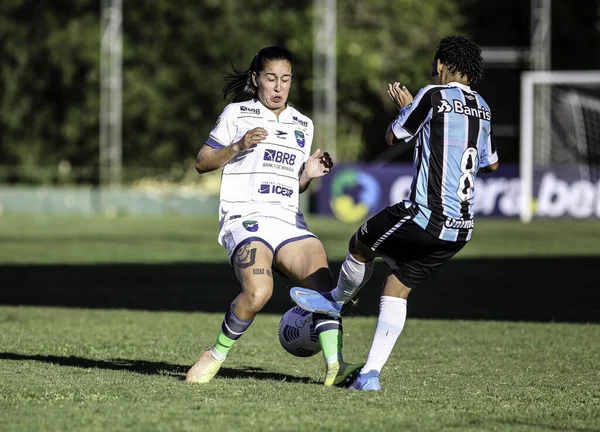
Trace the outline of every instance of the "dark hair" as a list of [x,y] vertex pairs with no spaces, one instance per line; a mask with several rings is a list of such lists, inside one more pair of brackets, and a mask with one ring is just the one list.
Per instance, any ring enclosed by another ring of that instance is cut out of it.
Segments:
[[461,36],[450,36],[442,39],[437,48],[435,58],[440,60],[446,66],[451,73],[458,73],[462,75],[466,75],[469,84],[473,84],[483,76],[483,61],[481,48],[475,43]]
[[225,79],[226,83],[222,92],[224,99],[230,98],[230,102],[240,102],[249,100],[256,97],[257,88],[252,81],[252,72],[258,73],[264,69],[267,62],[274,60],[283,60],[287,61],[292,65],[293,63],[292,56],[289,50],[280,46],[268,46],[259,50],[254,57],[250,66],[246,71],[238,71],[232,63],[233,72],[227,73]]

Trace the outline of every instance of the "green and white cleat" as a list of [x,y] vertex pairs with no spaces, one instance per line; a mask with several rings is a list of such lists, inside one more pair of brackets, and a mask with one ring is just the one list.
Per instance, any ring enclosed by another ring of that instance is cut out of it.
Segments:
[[364,363],[354,364],[342,362],[335,362],[327,365],[327,371],[324,382],[324,386],[337,386],[346,387],[354,381],[360,372],[361,369],[364,365]]
[[187,373],[185,379],[187,382],[200,383],[207,383],[214,377],[219,370],[223,362],[214,358],[209,347],[200,358],[190,369]]

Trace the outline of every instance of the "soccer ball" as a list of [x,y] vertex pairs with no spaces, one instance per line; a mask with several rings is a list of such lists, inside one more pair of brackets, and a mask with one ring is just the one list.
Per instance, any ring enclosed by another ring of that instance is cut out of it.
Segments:
[[284,349],[294,356],[301,357],[310,357],[320,352],[321,348],[318,335],[316,334],[313,319],[313,313],[304,310],[296,306],[287,311],[280,320],[278,331],[279,340]]

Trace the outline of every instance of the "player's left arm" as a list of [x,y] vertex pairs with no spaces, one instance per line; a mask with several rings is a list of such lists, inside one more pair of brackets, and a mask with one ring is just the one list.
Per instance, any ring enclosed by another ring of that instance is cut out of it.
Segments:
[[311,182],[315,178],[322,177],[330,172],[333,166],[333,162],[328,152],[323,152],[321,155],[321,150],[317,149],[301,167],[299,177],[299,192],[302,193],[307,190]]
[[318,149],[312,154],[310,153],[312,145],[314,133],[314,125],[310,119],[307,118],[308,124],[306,131],[305,156],[304,162],[301,167],[298,175],[299,181],[299,193],[305,192],[313,179],[321,177],[329,173],[333,165],[333,162],[329,154],[326,152],[321,153],[320,149]]
[[498,169],[499,165],[499,162],[496,162],[492,164],[484,167],[479,168],[479,172],[485,174],[490,173]]
[[497,154],[497,150],[493,141],[492,136],[493,135],[491,125],[487,131],[487,135],[483,141],[481,145],[480,152],[480,167],[478,172],[484,174],[490,173],[498,169],[499,165],[499,159]]

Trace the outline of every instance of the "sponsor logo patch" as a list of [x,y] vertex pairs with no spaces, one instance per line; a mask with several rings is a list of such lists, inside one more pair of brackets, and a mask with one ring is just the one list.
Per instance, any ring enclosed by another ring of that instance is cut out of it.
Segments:
[[244,221],[242,224],[245,229],[250,232],[254,232],[258,231],[259,225],[258,227],[258,222],[254,220],[247,220],[248,221]]
[[256,115],[260,115],[260,109],[258,108],[251,108],[243,106],[240,106],[240,111],[243,113],[253,114]]
[[308,121],[303,120],[298,118],[297,116],[293,116],[293,121],[296,122],[304,127],[308,127]]
[[463,102],[460,100],[454,99],[451,104],[446,100],[442,99],[440,104],[437,108],[437,113],[449,113],[453,111],[457,114],[461,114],[480,119],[491,121],[491,112],[487,108],[483,106],[479,108],[469,107]]
[[444,223],[445,228],[464,229],[472,229],[474,226],[474,220],[472,219],[457,219],[449,217],[448,217]]
[[286,197],[291,197],[293,193],[293,190],[287,186],[276,184],[262,183],[257,193],[264,194],[273,194],[280,195]]
[[441,105],[437,107],[438,113],[448,113],[452,111],[452,106],[446,100],[442,99],[441,101]]
[[297,156],[289,153],[276,150],[266,149],[263,158],[263,160],[287,165],[292,166],[295,164],[296,157]]

